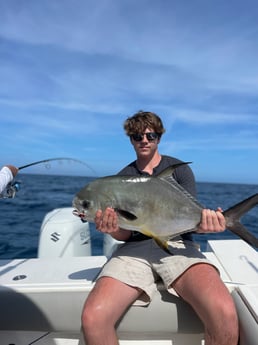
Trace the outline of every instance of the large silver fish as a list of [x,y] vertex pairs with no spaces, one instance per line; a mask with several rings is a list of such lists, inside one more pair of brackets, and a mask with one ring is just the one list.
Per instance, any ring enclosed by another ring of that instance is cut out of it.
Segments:
[[[200,222],[203,207],[183,188],[172,178],[171,174],[175,168],[185,163],[180,163],[169,168],[162,172],[159,176],[155,177],[150,176],[138,177],[114,175],[96,179],[88,184],[77,193],[73,200],[74,214],[80,216],[82,220],[86,220],[90,222],[94,222],[95,213],[99,209],[105,210],[108,207],[112,207],[117,213],[119,226],[124,229],[137,231],[155,239],[164,249],[167,248],[167,240],[175,237],[184,233],[191,232],[195,230]],[[226,227],[234,233],[253,246],[258,247],[258,239],[253,235],[239,222],[242,215],[258,204],[258,194],[256,194],[223,212],[226,222]]]

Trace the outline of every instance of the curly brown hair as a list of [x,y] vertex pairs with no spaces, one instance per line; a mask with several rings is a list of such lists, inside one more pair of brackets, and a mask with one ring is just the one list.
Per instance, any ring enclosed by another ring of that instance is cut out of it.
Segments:
[[145,132],[146,128],[152,129],[154,132],[158,134],[160,138],[165,131],[161,118],[156,114],[152,112],[143,111],[139,111],[132,116],[127,118],[127,119],[124,123],[124,129],[126,133],[129,137],[134,134],[141,134]]

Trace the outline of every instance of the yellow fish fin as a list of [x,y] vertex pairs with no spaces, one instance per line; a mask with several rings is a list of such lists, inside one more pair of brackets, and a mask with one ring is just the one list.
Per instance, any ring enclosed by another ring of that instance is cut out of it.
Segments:
[[167,239],[162,239],[158,237],[153,237],[156,243],[167,253],[171,255],[173,255],[169,250],[168,243]]
[[169,251],[168,247],[168,243],[167,238],[161,238],[154,235],[150,232],[151,231],[141,229],[141,232],[145,235],[154,239],[157,244],[167,253],[171,255],[174,255]]

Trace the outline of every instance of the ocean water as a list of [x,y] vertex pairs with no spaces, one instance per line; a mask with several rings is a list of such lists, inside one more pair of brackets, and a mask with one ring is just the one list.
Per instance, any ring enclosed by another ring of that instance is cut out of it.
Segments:
[[[79,190],[93,178],[87,177],[45,175],[19,174],[17,180],[21,182],[21,188],[14,199],[0,199],[0,208],[1,212],[0,223],[0,259],[27,258],[33,258],[37,257],[37,251],[40,227],[43,219],[46,213],[56,208],[66,207],[70,207],[74,196]],[[258,193],[258,185],[238,184],[210,183],[197,183],[198,197],[199,201],[206,207],[215,209],[220,205],[224,210],[255,193]],[[242,223],[254,234],[258,237],[258,207],[255,207],[246,214],[242,219]],[[205,249],[207,239],[222,239],[237,238],[231,232],[226,231],[219,234],[199,235],[195,235],[195,239],[200,243],[202,249]],[[91,225],[92,241],[92,249],[93,255],[98,255],[102,253],[102,236],[99,232],[95,231],[94,225]]]

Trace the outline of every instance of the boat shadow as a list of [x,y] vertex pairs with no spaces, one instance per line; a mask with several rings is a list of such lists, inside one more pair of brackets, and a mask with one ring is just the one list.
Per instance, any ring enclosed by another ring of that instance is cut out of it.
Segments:
[[36,304],[29,298],[25,295],[5,286],[0,286],[0,330],[5,331],[30,331],[35,330],[44,332],[44,331],[48,332],[51,328],[51,325],[44,314]]

